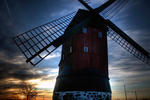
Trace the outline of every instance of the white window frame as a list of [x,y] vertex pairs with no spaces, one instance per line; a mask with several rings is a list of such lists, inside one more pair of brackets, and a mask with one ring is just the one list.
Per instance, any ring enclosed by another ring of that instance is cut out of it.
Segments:
[[82,31],[85,35],[87,33],[87,29],[88,28],[84,27],[83,26]]
[[72,46],[70,46],[69,52],[72,53]]
[[102,32],[98,32],[98,38],[102,38]]
[[88,46],[84,46],[84,52],[87,53],[88,51]]

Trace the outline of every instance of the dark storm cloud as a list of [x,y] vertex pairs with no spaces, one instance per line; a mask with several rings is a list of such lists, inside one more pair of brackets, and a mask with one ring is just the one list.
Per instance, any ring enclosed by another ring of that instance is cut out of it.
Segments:
[[[146,65],[138,60],[134,56],[114,42],[113,43],[111,39],[109,42],[108,48],[109,58],[109,69],[111,82],[115,84],[112,84],[112,88],[116,89],[117,86],[117,90],[121,89],[124,83],[123,82],[123,81],[129,86],[131,90],[136,90],[144,88],[150,88],[150,86],[147,84],[150,84],[150,65]],[[150,52],[150,20],[149,21],[150,13],[150,8],[149,10],[150,1],[148,0],[130,0],[130,1],[126,8],[119,13],[112,19],[111,20],[120,28],[134,40],[139,44],[146,50],[149,52]]]
[[[149,11],[150,12],[149,6],[150,2],[149,0],[130,0],[130,1],[126,8],[116,15],[112,20],[115,24],[119,27],[134,40],[139,44],[146,50],[149,52],[150,50],[150,46],[149,48],[150,42],[148,42],[150,39],[150,21],[149,19],[150,15]],[[134,59],[131,55],[130,57],[128,52],[122,48],[115,43],[111,41],[109,41],[110,59],[112,62],[113,63],[115,61],[119,62],[120,57],[121,57],[123,61],[119,64],[126,66],[127,65],[131,65],[131,66],[135,64],[136,66],[140,65],[136,63],[136,60],[138,59]],[[128,55],[128,59],[127,57]],[[121,49],[118,49],[119,48]]]
[[[70,0],[60,0],[56,1],[44,0],[12,0],[14,1],[8,0],[1,0],[0,3],[0,88],[0,94],[6,94],[11,93],[7,91],[10,89],[16,88],[18,85],[18,83],[13,83],[16,81],[14,80],[26,81],[24,80],[39,79],[45,80],[49,79],[53,79],[57,76],[47,76],[48,72],[43,71],[40,73],[38,73],[38,67],[37,70],[31,66],[25,64],[25,59],[20,56],[22,56],[15,44],[13,43],[12,38],[17,35],[16,34],[24,32],[32,28],[48,22],[56,18],[63,16],[68,13],[74,11],[76,6],[76,0],[75,2]],[[58,65],[54,65],[55,67]]]
[[[65,15],[70,12],[75,11],[80,5],[77,0],[21,0],[7,0],[10,11],[8,11],[8,9],[5,4],[4,0],[1,0],[0,3],[0,51],[3,55],[3,60],[0,60],[0,87],[4,87],[0,90],[6,91],[7,89],[14,88],[17,84],[11,82],[6,81],[7,79],[12,78],[20,80],[25,80],[42,78],[42,80],[52,79],[56,77],[54,76],[46,76],[46,74],[50,72],[46,71],[48,70],[42,71],[42,74],[33,71],[31,66],[27,66],[29,65],[23,63],[21,64],[13,63],[13,59],[16,58],[21,55],[21,54],[18,49],[14,44],[12,40],[12,36],[13,37],[18,33],[16,32],[21,33],[27,31],[27,30],[48,22],[54,19]],[[120,13],[117,14],[112,21],[125,31],[127,31],[127,34],[130,36],[143,46],[146,47],[146,50],[150,50],[149,44],[150,36],[150,19],[149,21],[150,16],[149,9],[150,1],[148,0],[130,0],[133,2],[130,2],[129,6]],[[125,52],[127,52],[117,45],[115,45],[111,41],[109,51],[110,66],[113,70],[114,71],[109,74],[111,75],[116,79],[122,79],[127,77],[131,79],[133,78],[136,79],[138,78],[142,79],[142,76],[149,75],[144,71],[149,71],[149,68],[143,66],[139,63],[137,63],[137,59],[135,59]],[[51,62],[47,61],[49,65],[53,67],[54,68],[56,68],[58,63],[58,57],[56,58],[51,59]],[[19,62],[23,62],[26,60],[22,60]],[[43,65],[46,64],[45,61]],[[117,82],[121,82],[120,80]],[[2,82],[6,82],[5,84]]]
[[1,21],[0,30],[0,41],[1,45],[0,50],[4,52],[6,54],[10,56],[15,56],[15,54],[18,54],[18,50],[17,52],[14,51],[17,50],[12,40],[12,36],[13,38],[17,33],[18,31],[19,33],[22,32],[27,31],[27,30],[45,23],[50,21],[55,18],[57,18],[63,15],[74,10],[76,4],[75,2],[75,5],[73,1],[61,0],[57,1],[57,6],[55,1],[51,1],[47,0],[43,1],[39,0],[15,0],[11,1],[7,0],[7,5],[6,2],[3,0],[1,0],[0,3],[0,23]]
[[150,19],[149,7],[150,1],[148,0],[139,0],[137,1],[133,0],[132,3],[137,2],[135,6],[130,8],[129,12],[128,10],[127,12],[129,16],[127,17],[128,21],[126,22],[133,26],[132,29],[141,29],[144,30],[142,29],[146,30],[150,30],[150,29],[147,28],[150,26],[150,22],[149,17]]
[[[74,11],[77,6],[75,6],[79,3],[75,0],[57,0],[57,2],[52,0],[43,0],[45,1],[37,0],[13,0],[8,2],[9,6],[11,9],[12,15],[16,24],[17,24],[20,29],[17,30],[23,31],[27,30],[39,25],[44,24],[56,18],[63,16],[68,13]],[[20,30],[21,29],[23,30]]]
[[35,79],[41,77],[43,76],[39,74],[38,74],[35,72],[33,72],[32,67],[25,64],[13,64],[8,62],[0,61],[0,74],[1,72],[0,79],[1,81],[7,79],[11,78],[16,79],[22,80]]
[[[76,2],[67,0],[58,0],[57,2],[53,1],[45,0],[44,1],[38,0],[12,0],[14,1],[6,0],[1,0],[0,3],[0,23],[1,21],[0,30],[0,52],[7,56],[12,57],[14,57],[20,55],[20,53],[18,49],[14,43],[13,44],[12,37],[14,37],[18,32],[21,33],[27,31],[27,30],[40,25],[47,22],[51,21],[51,20],[59,17],[70,12],[74,11],[76,6],[77,0]],[[5,2],[6,1],[8,2]]]
[[1,2],[0,6],[1,4],[0,9],[0,52],[3,52],[5,54],[10,56],[10,57],[14,56],[17,52],[16,53],[16,48],[14,44],[13,43],[12,38],[14,35],[16,31],[15,30],[15,26],[14,26],[8,13],[7,14],[7,10],[5,6],[4,2],[0,1]]
[[[6,94],[10,94],[12,92],[7,91],[10,89],[14,89],[18,88],[19,83],[14,83],[19,80],[19,81],[23,81],[33,79],[38,79],[43,77],[45,75],[40,74],[33,70],[31,66],[27,66],[26,64],[13,64],[8,62],[2,61],[0,61],[0,95]],[[13,94],[15,92],[14,90]]]
[[127,5],[126,9],[125,9],[121,12],[117,14],[119,16],[117,16],[113,19],[116,24],[122,29],[138,43],[143,46],[146,50],[150,50],[150,48],[148,47],[150,44],[146,41],[149,41],[150,37],[150,33],[149,35],[150,29],[150,22],[149,17],[150,19],[150,12],[149,14],[150,10],[149,7],[150,1],[148,0],[130,0],[129,4]]

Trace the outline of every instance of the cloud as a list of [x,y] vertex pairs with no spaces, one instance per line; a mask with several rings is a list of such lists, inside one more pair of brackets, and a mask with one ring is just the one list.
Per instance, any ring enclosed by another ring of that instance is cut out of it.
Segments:
[[1,80],[9,78],[13,78],[21,80],[33,79],[41,77],[43,75],[41,75],[37,73],[33,71],[35,70],[32,70],[32,67],[27,65],[28,64],[14,64],[2,61],[0,61],[0,67],[1,65],[0,72],[1,73],[0,80]]
[[[150,77],[149,79],[150,73],[150,69],[149,65],[146,65],[141,62],[130,54],[129,52],[125,50],[116,43],[111,40],[110,39],[108,43],[109,63],[110,80],[112,87],[113,90],[122,90],[124,83],[123,81],[125,81],[125,85],[126,83],[128,89],[134,91],[132,90],[136,90],[140,91],[140,89],[150,88],[148,84],[150,84]],[[149,48],[150,42],[148,42],[150,39],[150,34],[149,36],[150,29],[149,25],[150,21],[148,20],[149,16],[149,12],[148,8],[149,1],[147,0],[145,0],[146,2],[132,0],[130,3],[128,8],[122,11],[113,18],[112,21],[125,32],[134,40],[139,44],[146,50],[149,52],[150,52],[150,46]]]
[[[45,81],[41,84],[45,84],[46,81],[55,79],[58,73],[58,64],[60,59],[61,51],[61,47],[41,63],[40,62],[39,67],[33,68],[30,64],[26,64],[23,55],[19,51],[11,39],[17,34],[17,32],[21,33],[40,25],[48,22],[56,18],[58,18],[78,9],[76,8],[83,7],[77,0],[60,0],[56,1],[46,0],[43,1],[39,0],[14,0],[8,2],[12,16],[12,20],[9,17],[3,1],[0,1],[0,16],[0,23],[1,21],[0,30],[0,74],[1,72],[0,79],[0,87],[1,94],[8,93],[8,90],[16,87],[19,84],[16,82],[31,80],[40,80]],[[123,86],[123,79],[127,83],[136,88],[139,86],[148,87],[149,80],[150,71],[149,67],[142,64],[138,62],[138,60],[131,55],[117,44],[109,39],[109,69],[111,81],[113,82],[113,86]],[[112,20],[112,21],[130,36],[140,44],[147,50],[150,50],[149,43],[150,38],[149,31],[150,33],[149,22],[150,24],[149,16],[150,18],[149,9],[149,0],[145,0],[146,2],[134,0],[128,5],[133,5],[128,7],[116,15]],[[47,86],[52,82],[48,82]]]
[[[10,89],[16,88],[16,86],[20,83],[14,83],[18,81],[23,81],[34,80],[39,79],[44,81],[48,80],[52,80],[56,78],[56,75],[58,71],[53,71],[59,68],[55,68],[57,67],[60,57],[60,53],[61,53],[60,49],[55,52],[51,58],[50,64],[46,64],[44,68],[39,68],[41,67],[34,68],[29,64],[25,64],[25,59],[16,46],[12,40],[12,36],[13,38],[17,33],[18,32],[23,32],[34,27],[50,21],[53,17],[53,19],[57,17],[57,18],[63,15],[69,11],[71,12],[72,6],[75,4],[69,3],[71,8],[67,7],[68,3],[64,3],[67,5],[63,5],[61,4],[69,1],[66,1],[60,0],[57,5],[60,7],[55,7],[53,2],[48,0],[43,2],[41,0],[39,1],[35,0],[27,1],[14,0],[16,1],[9,1],[8,4],[9,8],[10,6],[10,11],[12,15],[12,18],[10,18],[8,12],[7,14],[7,9],[4,3],[4,1],[0,1],[2,6],[0,6],[0,23],[1,21],[0,30],[0,44],[1,42],[0,49],[0,74],[1,72],[0,81],[1,79],[0,85],[0,89],[1,93],[0,94],[4,94],[8,93]],[[47,71],[45,70],[47,67],[51,67]],[[61,11],[62,8],[65,8],[64,11]],[[47,61],[49,58],[45,60]],[[37,5],[41,4],[40,5],[40,6]],[[58,60],[55,59],[57,58]]]
[[12,89],[16,89],[17,87],[20,83],[18,82],[23,81],[24,81],[43,78],[43,77],[47,75],[43,74],[41,74],[36,71],[31,65],[26,64],[20,61],[19,62],[21,62],[22,63],[18,63],[18,62],[19,61],[14,61],[14,63],[12,59],[12,61],[9,59],[7,59],[6,55],[3,54],[2,58],[3,57],[5,58],[1,59],[0,60],[0,74],[1,72],[0,79],[0,88],[1,86],[0,90],[0,92],[1,90],[0,95],[12,93],[16,93],[15,92],[14,90],[13,92],[8,90]]

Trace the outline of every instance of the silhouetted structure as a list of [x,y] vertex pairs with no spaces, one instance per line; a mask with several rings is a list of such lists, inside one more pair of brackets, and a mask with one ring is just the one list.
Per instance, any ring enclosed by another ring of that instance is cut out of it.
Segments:
[[[77,13],[74,12],[51,22],[35,28],[17,36],[18,37],[14,38],[15,42],[27,59],[27,62],[29,62],[33,65],[36,65],[61,45],[62,45],[62,51],[61,60],[59,66],[59,74],[57,78],[56,84],[55,86],[53,100],[77,100],[81,99],[88,100],[90,99],[95,100],[103,99],[105,100],[111,99],[111,91],[109,83],[108,70],[108,64],[107,41],[107,35],[121,46],[143,62],[148,63],[149,57],[149,53],[146,51],[114,24],[110,20],[103,18],[106,17],[98,14],[102,12],[107,15],[107,19],[115,13],[109,13],[115,8],[114,12],[115,12],[126,4],[128,0],[110,0],[106,2],[102,5],[94,9],[88,5],[87,1],[79,0],[88,10],[83,10],[79,9]],[[110,7],[110,9],[103,12],[103,11]]]
[[24,95],[24,97],[25,95],[27,100],[31,100],[32,98],[37,97],[35,96],[39,93],[35,90],[37,89],[31,84],[26,82],[21,82],[20,86],[18,87],[19,89],[18,93],[19,91],[19,93]]

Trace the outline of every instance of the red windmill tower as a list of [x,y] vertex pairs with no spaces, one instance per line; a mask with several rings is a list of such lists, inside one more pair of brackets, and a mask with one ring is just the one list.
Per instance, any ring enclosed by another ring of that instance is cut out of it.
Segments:
[[[56,99],[58,94],[60,98],[61,97],[64,97],[67,93],[71,96],[78,95],[86,98],[90,93],[95,94],[95,96],[100,96],[102,92],[97,92],[99,91],[108,92],[104,95],[108,95],[109,98],[111,92],[110,89],[108,74],[108,64],[107,43],[107,32],[108,30],[106,26],[101,23],[97,22],[97,20],[92,19],[92,21],[89,21],[77,34],[66,41],[65,41],[62,47],[62,54],[60,64],[59,63],[60,69],[59,76],[58,76],[54,91],[54,94],[56,91],[56,97],[55,95]],[[66,30],[67,31],[79,21],[84,19],[84,18],[90,14],[90,13],[84,10],[79,10],[76,15],[71,22]],[[67,100],[70,100],[74,97],[67,97],[66,95]],[[94,17],[92,14],[93,18],[100,17],[96,15]],[[62,93],[61,94],[62,91],[66,91]],[[90,92],[86,93],[88,90]]]
[[[61,60],[59,66],[59,75],[58,75],[54,91],[53,99],[56,100],[97,100],[101,99],[103,100],[107,100],[111,99],[111,91],[109,83],[108,68],[108,64],[107,41],[107,36],[108,36],[115,41],[121,46],[143,62],[148,63],[149,59],[149,53],[146,51],[133,40],[114,24],[109,20],[98,14],[100,13],[112,5],[115,7],[118,6],[115,10],[120,9],[118,8],[123,7],[119,5],[124,5],[128,1],[122,0],[110,0],[102,5],[95,9],[91,8],[85,1],[79,0],[88,10],[83,10],[79,9],[77,13],[74,12],[51,22],[35,28],[17,36],[14,39],[15,42],[27,59],[27,62],[29,62],[33,65],[36,65],[62,44],[62,51]],[[112,16],[112,14],[105,13],[109,16]]]

